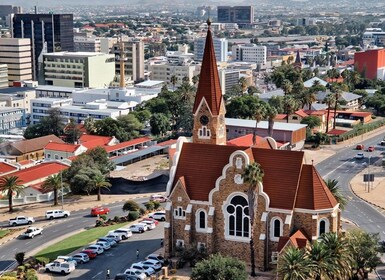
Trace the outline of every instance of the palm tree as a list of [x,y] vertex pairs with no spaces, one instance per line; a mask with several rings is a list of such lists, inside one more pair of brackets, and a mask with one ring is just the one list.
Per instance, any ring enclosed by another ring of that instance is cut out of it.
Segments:
[[255,263],[254,240],[254,227],[255,213],[257,209],[257,189],[258,185],[262,183],[264,173],[259,163],[253,162],[245,167],[243,171],[242,177],[245,183],[249,185],[247,192],[248,200],[249,211],[250,221],[250,249],[251,271],[251,276],[256,276],[255,271]]
[[179,96],[181,101],[184,103],[188,102],[192,102],[194,98],[195,87],[190,84],[189,82],[183,81],[180,87],[178,87]]
[[291,95],[285,95],[284,98],[284,106],[287,116],[287,123],[289,123],[289,116],[297,110],[298,106],[296,99]]
[[325,183],[329,190],[335,198],[339,204],[340,209],[344,209],[347,203],[347,200],[342,193],[341,190],[340,186],[338,185],[338,181],[334,179],[328,179]]
[[289,81],[291,80],[286,79],[284,80],[283,81],[281,87],[284,92],[285,96],[286,95],[290,94],[293,88],[293,86],[291,82]]
[[268,122],[268,136],[272,137],[273,134],[274,120],[278,113],[277,109],[268,104],[267,103],[266,110],[266,115]]
[[16,176],[6,176],[0,178],[0,191],[8,192],[7,193],[8,200],[9,206],[9,212],[13,212],[13,203],[12,198],[14,193],[19,194],[23,192],[24,186],[22,185],[22,181]]
[[336,126],[336,115],[337,115],[336,113],[339,102],[339,100],[342,94],[342,92],[339,88],[335,88],[337,89],[334,89],[335,96],[334,103],[334,115],[333,130]]
[[176,75],[172,75],[170,78],[170,82],[173,86],[173,92],[175,90],[175,86],[178,80],[177,76]]
[[277,268],[279,275],[285,280],[306,280],[310,278],[312,269],[312,264],[308,256],[305,251],[294,247],[289,246],[280,257]]
[[330,257],[329,252],[325,247],[325,245],[321,242],[315,241],[312,245],[308,250],[307,252],[308,256],[311,261],[312,265],[312,271],[311,273],[315,280],[321,280],[322,278],[327,277],[329,271],[335,271],[337,267],[333,267],[331,263],[330,262]]
[[266,117],[266,113],[267,113],[265,102],[259,102],[256,108],[254,115],[256,122],[255,127],[253,133],[253,144],[255,147],[256,143],[256,139],[257,133],[258,123]]
[[239,80],[239,85],[240,85],[242,89],[242,93],[245,93],[247,91],[248,83],[245,77],[241,77]]
[[193,85],[196,86],[196,85],[199,81],[199,75],[194,75],[192,78]]
[[329,129],[330,110],[331,105],[334,101],[334,96],[332,94],[328,93],[325,98],[324,101],[327,105],[327,110],[326,127],[326,133],[328,133]]
[[105,176],[104,175],[100,173],[96,173],[92,178],[92,187],[97,189],[97,200],[100,201],[101,199],[101,190],[102,188],[106,188],[108,189],[111,185],[107,180]]
[[309,89],[304,91],[301,97],[302,108],[303,108],[307,105],[309,110],[311,110],[311,106],[317,99],[315,94],[313,90]]
[[45,191],[53,191],[54,195],[54,206],[58,205],[58,191],[62,186],[62,175],[60,172],[59,174],[53,175],[48,177],[44,182],[42,186],[42,189]]

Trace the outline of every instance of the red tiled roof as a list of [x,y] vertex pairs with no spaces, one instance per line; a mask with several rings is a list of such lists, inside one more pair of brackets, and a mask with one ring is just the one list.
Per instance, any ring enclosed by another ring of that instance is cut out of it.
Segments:
[[7,173],[14,171],[18,170],[16,169],[18,168],[5,162],[0,162],[0,174]]
[[44,194],[45,193],[49,192],[49,190],[44,190],[42,187],[42,186],[44,182],[41,182],[28,186]]
[[338,135],[336,136],[343,134],[347,132],[346,130],[337,129],[333,129],[331,130],[326,134],[331,135]]
[[[21,184],[26,184],[33,181],[40,179],[45,178],[51,175],[56,174],[63,170],[68,168],[68,166],[60,163],[54,162],[50,162],[48,163],[44,163],[28,168],[12,173],[12,176],[16,176],[21,180]],[[4,177],[9,175],[4,175],[6,176],[1,176]]]
[[303,164],[302,169],[301,176],[295,206],[297,208],[308,209],[313,210],[334,208],[337,205],[337,201],[331,193],[321,177],[313,165],[307,165]]
[[[248,134],[243,136],[227,141],[227,145],[232,146],[244,146],[242,147],[252,146],[253,144],[253,134]],[[256,136],[256,147],[261,148],[268,149],[272,149],[272,147],[271,147],[266,139],[259,136]]]
[[212,36],[211,31],[209,26],[206,39],[204,52],[201,69],[199,82],[194,105],[193,112],[195,113],[203,98],[205,99],[213,115],[218,115],[223,97],[222,96],[217,66]]
[[52,143],[48,143],[45,147],[45,150],[51,150],[55,151],[68,152],[72,153],[76,151],[81,145],[77,145],[64,143],[60,143],[50,142]]
[[80,136],[79,143],[81,144],[88,149],[91,149],[100,146],[105,146],[113,139],[112,137],[104,136],[90,135],[84,134]]
[[275,118],[275,120],[283,120],[287,118],[287,115],[285,114],[277,114]]
[[21,160],[23,161],[18,161],[18,164],[22,165],[26,165],[31,164],[35,161],[32,160]]
[[300,109],[301,110],[298,110],[294,113],[303,118],[308,116],[307,112],[306,114],[304,110]]
[[[273,150],[245,147],[204,144],[190,143],[184,143],[180,156],[174,180],[173,187],[180,177],[184,176],[186,183],[186,191],[191,199],[196,200],[207,201],[209,192],[215,187],[216,179],[221,176],[223,167],[228,163],[230,155],[237,150],[241,150],[245,151],[250,148],[252,155],[251,160],[260,163],[265,174],[263,180],[264,190],[270,198],[270,207],[285,209],[293,209],[303,158],[303,152],[288,151],[282,150]],[[205,160],[202,160],[202,155],[204,155]]]
[[139,138],[123,142],[112,146],[108,146],[104,147],[107,152],[110,152],[118,150],[123,148],[132,146],[151,141],[151,138],[147,137],[143,137]]
[[309,115],[321,116],[327,114],[327,110],[305,110],[304,112]]
[[14,142],[6,143],[7,146],[11,146],[22,154],[24,154],[36,151],[43,150],[46,145],[50,142],[52,142],[65,143],[61,139],[56,136],[52,134],[53,135],[49,135],[35,138],[34,139],[24,140]]
[[277,251],[280,252],[281,252],[283,248],[285,248],[287,244],[290,244],[296,248],[302,249],[302,248],[306,247],[306,246],[309,241],[308,237],[301,231],[303,230],[297,230],[296,232],[289,237],[283,236],[282,235],[279,239]]
[[350,115],[352,116],[363,117],[371,116],[373,114],[370,112],[354,112]]
[[166,141],[158,143],[157,146],[170,146],[177,143],[177,140],[175,139],[171,139]]

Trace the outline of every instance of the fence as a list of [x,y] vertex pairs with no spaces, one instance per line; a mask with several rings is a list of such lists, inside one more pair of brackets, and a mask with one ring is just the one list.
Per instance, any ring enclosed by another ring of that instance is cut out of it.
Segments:
[[[34,203],[45,202],[54,200],[54,196],[53,192],[47,192],[49,193],[26,196],[15,198],[12,199],[13,204],[11,205],[16,206],[17,206]],[[0,200],[0,208],[4,208],[9,206],[7,197],[6,199]],[[61,195],[61,191],[58,192],[58,197],[62,196]],[[63,195],[67,194],[69,192],[63,191]]]
[[340,142],[347,140],[354,137],[358,136],[376,129],[380,127],[385,125],[385,119],[381,119],[383,120],[379,120],[366,124],[362,124],[355,126],[352,130],[342,134],[338,136],[337,141]]

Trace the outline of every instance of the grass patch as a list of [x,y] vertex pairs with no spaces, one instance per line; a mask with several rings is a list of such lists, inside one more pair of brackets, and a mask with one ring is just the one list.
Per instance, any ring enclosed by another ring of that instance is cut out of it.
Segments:
[[123,226],[128,223],[123,223],[104,227],[98,227],[87,230],[74,235],[63,240],[44,249],[36,254],[35,257],[43,257],[47,258],[51,261],[55,259],[60,255],[67,255],[72,252],[78,249],[86,246],[100,237],[105,236],[109,231],[114,230]]
[[0,230],[0,239],[4,237],[10,233],[10,230],[6,229],[4,230]]

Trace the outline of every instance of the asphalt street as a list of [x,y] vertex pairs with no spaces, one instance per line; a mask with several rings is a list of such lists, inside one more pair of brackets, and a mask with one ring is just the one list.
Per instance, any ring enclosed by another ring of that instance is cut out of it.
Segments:
[[385,147],[379,145],[384,136],[383,134],[361,142],[359,143],[365,145],[365,147],[372,146],[376,148],[374,152],[363,152],[366,158],[359,160],[354,158],[357,153],[362,151],[355,150],[356,145],[345,148],[339,151],[334,155],[316,165],[317,170],[324,179],[337,179],[342,191],[348,199],[348,203],[345,209],[342,213],[342,216],[356,223],[361,228],[369,232],[375,233],[379,233],[382,240],[385,240],[385,216],[370,205],[354,195],[351,190],[349,184],[353,177],[363,170],[368,169],[369,155],[371,164],[378,160],[383,159],[381,153],[385,151]]
[[[44,228],[43,235],[35,237],[34,239],[15,239],[5,244],[0,247],[0,272],[4,270],[15,262],[14,257],[16,252],[25,252],[29,254],[37,249],[49,241],[56,239],[64,235],[86,228],[94,226],[96,218],[90,216],[90,209],[72,212],[70,217],[63,219],[57,219],[54,225]],[[122,210],[123,202],[112,204],[108,206],[111,211],[109,215],[110,217],[126,215]],[[139,203],[143,203],[148,201],[148,198],[144,198],[135,200]],[[42,220],[32,224],[37,227],[44,222]]]

